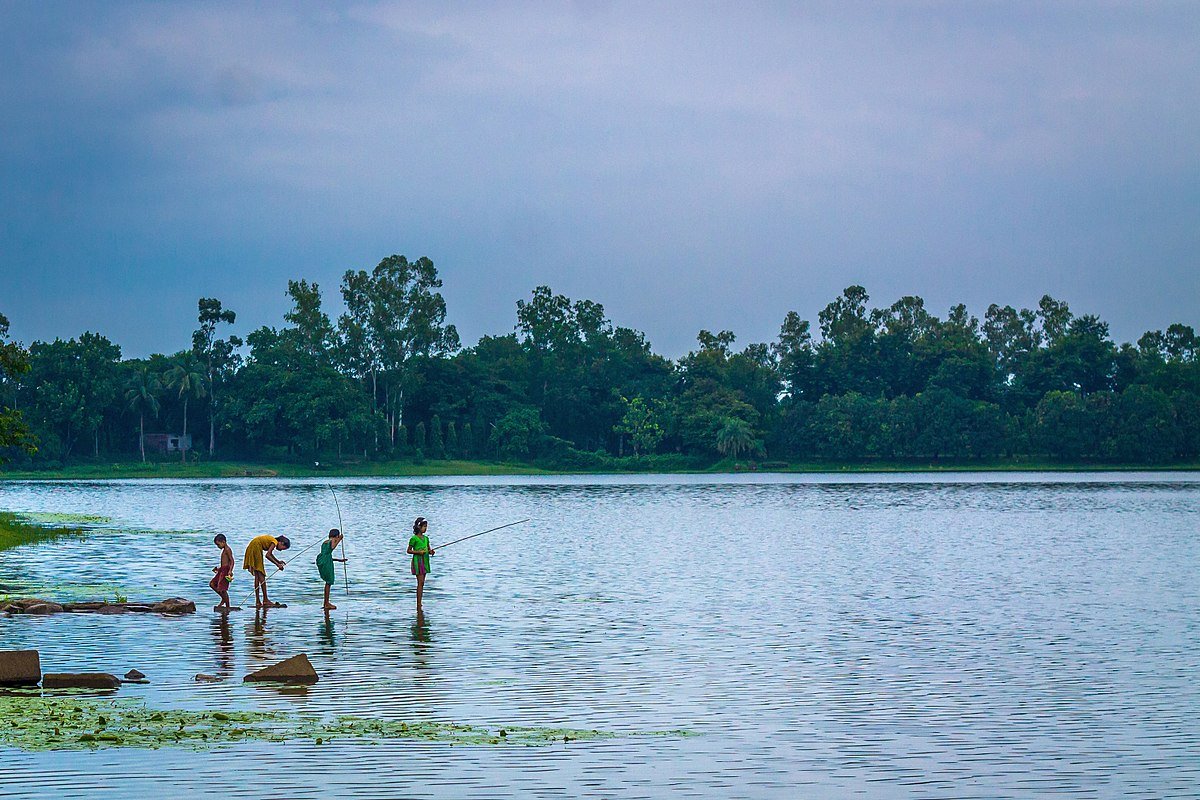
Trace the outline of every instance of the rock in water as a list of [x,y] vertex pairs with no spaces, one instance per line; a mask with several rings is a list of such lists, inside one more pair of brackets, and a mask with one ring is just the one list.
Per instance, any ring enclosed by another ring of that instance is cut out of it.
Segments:
[[0,685],[12,686],[35,685],[41,680],[40,659],[38,650],[25,650],[21,651],[0,651]]
[[42,676],[42,689],[68,689],[72,688],[109,690],[120,688],[121,681],[114,675],[106,673],[49,673]]
[[194,676],[194,681],[205,683],[213,683],[222,681],[219,677],[212,675],[203,673],[199,673]]
[[107,604],[109,605],[104,605],[95,610],[95,613],[105,615],[125,614],[127,609],[123,605],[115,604]]
[[151,608],[155,612],[165,614],[188,614],[196,612],[196,607],[194,602],[183,598],[171,597],[156,604]]
[[244,682],[260,682],[265,681],[309,684],[318,682],[319,677],[305,654],[300,654],[245,676]]
[[25,607],[24,613],[31,615],[48,615],[64,612],[64,607],[56,603],[46,601],[32,604]]
[[130,680],[142,680],[146,678],[145,674],[136,669],[131,669],[124,675],[125,679]]

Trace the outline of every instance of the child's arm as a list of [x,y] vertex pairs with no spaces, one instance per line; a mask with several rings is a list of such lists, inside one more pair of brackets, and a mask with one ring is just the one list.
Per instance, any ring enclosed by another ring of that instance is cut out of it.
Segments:
[[278,569],[283,570],[285,566],[285,563],[276,557],[273,552],[274,548],[274,545],[269,545],[265,552],[266,557],[273,563],[275,564]]

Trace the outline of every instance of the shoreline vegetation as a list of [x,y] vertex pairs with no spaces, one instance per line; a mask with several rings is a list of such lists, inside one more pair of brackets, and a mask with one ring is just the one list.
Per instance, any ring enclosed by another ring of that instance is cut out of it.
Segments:
[[[0,462],[24,477],[128,477],[166,475],[166,467],[128,467],[125,462],[179,461],[177,476],[216,477],[243,461],[242,475],[376,475],[717,472],[757,463],[760,471],[1169,468],[1200,462],[1200,336],[1180,322],[1123,343],[1111,338],[1107,323],[1046,294],[1033,309],[990,304],[980,318],[959,303],[938,317],[915,295],[873,308],[864,286],[849,286],[818,313],[816,326],[793,310],[784,316],[776,339],[737,346],[733,330],[699,330],[695,349],[675,359],[654,351],[643,332],[615,324],[598,302],[572,299],[542,285],[516,304],[516,328],[465,347],[448,316],[434,262],[394,254],[370,270],[347,270],[339,287],[344,313],[330,317],[320,286],[303,279],[288,281],[285,325],[234,333],[237,315],[217,298],[200,298],[190,347],[131,359],[99,332],[23,345],[7,340],[7,320],[0,314]],[[317,462],[336,465],[324,471],[304,467]]]
[[[57,469],[0,471],[0,482],[40,480],[190,479],[239,478],[305,478],[507,476],[599,475],[614,474],[636,475],[789,473],[794,474],[834,474],[988,472],[1149,472],[1200,471],[1200,462],[1149,464],[1097,462],[1062,462],[1044,459],[941,460],[830,462],[735,461],[727,460],[708,465],[689,464],[682,461],[674,465],[649,467],[631,458],[627,464],[616,463],[593,469],[553,469],[530,464],[475,460],[373,461],[308,464],[280,462],[218,461],[183,464],[177,461],[80,463]],[[44,532],[45,527],[28,525]]]

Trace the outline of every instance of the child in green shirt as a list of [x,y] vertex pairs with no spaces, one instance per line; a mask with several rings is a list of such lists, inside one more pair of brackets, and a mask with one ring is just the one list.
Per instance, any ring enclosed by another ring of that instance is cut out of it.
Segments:
[[430,557],[435,554],[427,535],[428,523],[426,519],[418,516],[413,525],[413,533],[408,544],[407,553],[412,555],[411,570],[417,581],[416,605],[419,614],[422,609],[423,588],[426,576],[430,570]]
[[320,576],[325,583],[324,594],[324,610],[337,610],[330,600],[330,593],[331,587],[336,581],[334,562],[346,563],[346,558],[333,558],[333,551],[341,544],[343,536],[338,529],[330,529],[327,540],[322,543],[320,552],[316,559],[316,563]]

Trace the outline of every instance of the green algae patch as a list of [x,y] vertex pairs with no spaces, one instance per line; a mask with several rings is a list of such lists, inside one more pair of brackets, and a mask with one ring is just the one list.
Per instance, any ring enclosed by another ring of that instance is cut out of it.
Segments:
[[[324,717],[283,712],[166,710],[149,708],[139,701],[128,699],[100,699],[71,694],[48,696],[35,693],[0,694],[0,745],[31,751],[95,749],[113,747],[152,749],[167,747],[206,749],[243,742],[280,742],[306,740],[318,744],[349,739],[370,741],[409,740],[480,746],[538,746],[639,735],[579,729],[523,727],[493,728],[448,722],[383,720],[353,716]],[[648,735],[680,735],[684,732],[664,731]]]
[[65,537],[82,537],[88,532],[82,525],[55,525],[35,522],[27,515],[0,511],[0,550],[7,549],[23,545],[39,543]]
[[83,526],[112,524],[113,519],[107,516],[88,514],[45,512],[21,512],[18,516],[32,523],[42,525]]

